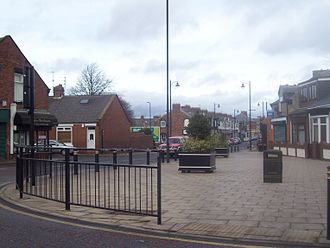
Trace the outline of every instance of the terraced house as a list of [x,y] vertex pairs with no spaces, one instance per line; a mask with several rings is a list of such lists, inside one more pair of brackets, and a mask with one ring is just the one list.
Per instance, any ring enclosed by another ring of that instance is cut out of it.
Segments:
[[34,121],[35,137],[40,136],[38,135],[47,137],[52,126],[57,124],[56,118],[48,112],[48,97],[49,89],[32,65],[24,55],[10,35],[0,38],[0,159],[9,159],[14,152],[14,144],[21,144],[25,145],[30,143],[31,112],[29,114],[29,109],[32,103],[34,106]]
[[279,87],[279,99],[271,105],[275,113],[275,118],[271,119],[274,133],[274,149],[281,149],[285,155],[295,156],[309,158],[330,159],[330,131],[329,127],[330,107],[330,70],[315,70],[311,78],[295,85],[284,85]]

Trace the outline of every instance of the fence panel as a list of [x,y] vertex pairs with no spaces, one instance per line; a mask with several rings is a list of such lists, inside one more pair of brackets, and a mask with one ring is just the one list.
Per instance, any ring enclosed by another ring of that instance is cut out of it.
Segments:
[[17,157],[17,185],[22,193],[31,195],[51,200],[65,203],[65,208],[70,209],[70,204],[81,206],[106,209],[116,211],[158,217],[158,224],[161,224],[161,213],[160,209],[161,199],[160,191],[161,183],[160,177],[161,159],[157,158],[157,164],[147,165],[117,164],[115,160],[114,163],[99,163],[98,159],[92,162],[80,162],[73,156],[71,161],[68,152],[63,160],[54,160],[30,158],[28,150],[24,155],[20,153]]

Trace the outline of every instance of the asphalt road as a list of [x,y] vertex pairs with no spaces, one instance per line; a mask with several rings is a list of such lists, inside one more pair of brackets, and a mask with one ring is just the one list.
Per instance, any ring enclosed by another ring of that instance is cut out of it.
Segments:
[[[245,245],[231,244],[227,244],[222,242],[211,240],[206,240],[200,241],[189,238],[181,237],[176,237],[172,235],[159,237],[142,234],[134,234],[119,230],[113,230],[100,226],[87,226],[77,222],[66,222],[68,221],[50,219],[46,217],[25,212],[18,209],[13,209],[7,206],[0,200],[0,247],[89,247],[135,247],[139,248],[152,247],[176,247],[180,248],[189,247],[246,247]],[[0,165],[0,185],[15,180],[15,165],[10,166]]]

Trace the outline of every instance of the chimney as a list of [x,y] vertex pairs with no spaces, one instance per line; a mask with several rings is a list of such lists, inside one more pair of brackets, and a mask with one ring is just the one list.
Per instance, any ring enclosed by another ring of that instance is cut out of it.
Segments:
[[64,95],[64,89],[62,85],[63,84],[59,84],[59,85],[54,87],[53,90],[54,98],[62,98]]
[[180,112],[181,106],[182,105],[176,103],[172,105],[172,108],[173,112]]

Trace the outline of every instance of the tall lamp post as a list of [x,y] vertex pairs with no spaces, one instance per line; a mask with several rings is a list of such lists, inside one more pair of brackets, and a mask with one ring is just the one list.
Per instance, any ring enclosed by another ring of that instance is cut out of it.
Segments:
[[[251,119],[251,83],[250,81],[248,82],[249,88],[249,148],[250,152],[252,150],[251,129],[252,125],[250,124],[252,124]],[[245,88],[245,85],[248,83],[242,83],[241,88]]]
[[213,124],[214,134],[216,130],[216,110],[215,112],[216,108],[216,105],[219,109],[220,108],[220,104],[214,103],[214,111],[213,120]]
[[170,160],[169,147],[169,0],[166,0],[166,78],[167,98],[167,105],[166,110],[167,108],[166,121],[166,148],[166,154],[167,162],[168,164]]
[[147,102],[149,105],[149,127],[151,133],[152,122],[151,121],[151,102]]
[[172,136],[172,92],[171,94],[172,83],[175,83],[175,87],[179,87],[180,85],[178,81],[171,81],[170,79],[170,83],[169,85],[170,89],[169,94],[169,102],[170,108],[169,106],[170,114],[169,112],[170,116],[170,119],[169,124],[170,128],[170,132],[169,136]]

